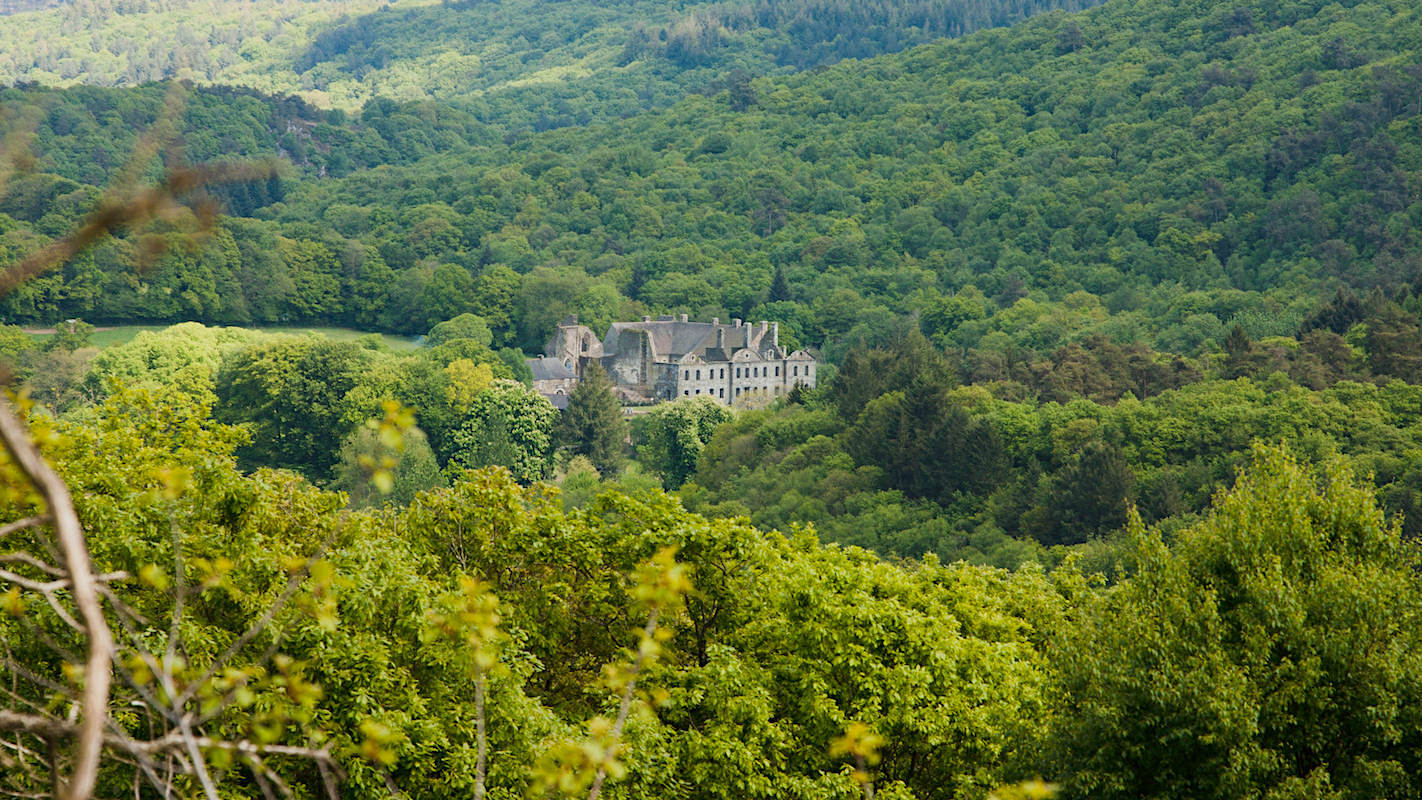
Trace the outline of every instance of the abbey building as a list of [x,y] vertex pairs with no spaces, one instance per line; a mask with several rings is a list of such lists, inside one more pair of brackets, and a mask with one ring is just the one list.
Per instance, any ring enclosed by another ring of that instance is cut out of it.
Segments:
[[529,359],[536,389],[560,407],[576,385],[586,364],[596,359],[608,374],[624,404],[653,403],[682,397],[707,396],[725,404],[772,398],[789,392],[797,385],[815,387],[816,360],[803,350],[788,352],[779,343],[778,323],[763,321],[753,325],[734,318],[728,325],[714,319],[708,323],[689,321],[686,315],[612,324],[603,340],[572,316],[560,323],[541,358]]

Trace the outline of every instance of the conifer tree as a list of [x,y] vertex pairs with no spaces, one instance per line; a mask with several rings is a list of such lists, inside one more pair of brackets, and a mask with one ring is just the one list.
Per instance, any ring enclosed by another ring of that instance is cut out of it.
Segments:
[[774,274],[769,292],[769,302],[775,302],[790,301],[792,298],[786,277],[783,268],[777,267],[776,271]]
[[619,471],[623,460],[623,449],[627,434],[627,424],[622,415],[621,405],[612,393],[612,383],[605,371],[595,362],[590,362],[585,368],[580,382],[570,396],[568,408],[561,415],[558,432],[559,446],[567,449],[573,454],[586,456],[601,474],[607,475]]

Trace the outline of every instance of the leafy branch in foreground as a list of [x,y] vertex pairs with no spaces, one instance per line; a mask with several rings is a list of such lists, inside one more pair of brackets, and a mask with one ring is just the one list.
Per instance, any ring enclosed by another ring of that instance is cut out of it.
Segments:
[[[640,632],[637,647],[625,664],[610,664],[604,670],[605,686],[621,693],[615,719],[598,716],[588,722],[588,738],[582,742],[564,742],[554,747],[550,754],[552,760],[536,776],[538,790],[545,794],[555,791],[566,796],[585,794],[589,800],[598,800],[606,779],[623,777],[625,769],[618,757],[621,749],[623,732],[637,696],[637,682],[640,675],[655,662],[661,653],[662,644],[672,636],[672,630],[660,625],[663,615],[678,605],[692,588],[684,566],[676,562],[674,547],[661,549],[648,563],[639,568],[632,596],[647,609],[647,622]],[[652,700],[660,699],[661,693],[653,693]]]
[[[278,614],[291,604],[319,614],[334,578],[319,554],[290,563],[284,589],[214,656],[212,640],[189,641],[188,609],[220,602],[251,603],[262,599],[240,589],[230,576],[236,565],[229,559],[186,555],[178,498],[191,489],[191,471],[177,467],[157,472],[148,508],[167,520],[171,535],[172,573],[151,563],[131,571],[98,572],[66,482],[46,463],[34,441],[56,442],[63,438],[37,416],[27,428],[8,399],[0,398],[0,434],[8,457],[0,465],[0,477],[9,507],[28,507],[33,512],[0,530],[10,548],[0,555],[0,581],[11,587],[0,599],[8,618],[0,628],[0,674],[10,675],[9,686],[0,689],[8,707],[0,710],[0,731],[17,734],[4,757],[10,791],[33,791],[45,786],[62,798],[85,798],[94,794],[103,765],[128,764],[135,788],[143,782],[162,792],[188,781],[210,800],[219,797],[213,770],[245,766],[266,796],[292,793],[267,758],[303,758],[315,763],[332,798],[340,769],[311,723],[320,690],[303,677],[301,664],[275,653],[280,637],[269,631]],[[308,731],[309,746],[277,743],[286,728],[293,724]],[[289,697],[289,704],[254,708],[259,692]],[[59,748],[74,741],[66,779]],[[232,737],[234,717],[244,719],[248,734]],[[170,616],[166,632],[157,627],[157,615]],[[40,742],[37,749],[22,743],[25,737]]]

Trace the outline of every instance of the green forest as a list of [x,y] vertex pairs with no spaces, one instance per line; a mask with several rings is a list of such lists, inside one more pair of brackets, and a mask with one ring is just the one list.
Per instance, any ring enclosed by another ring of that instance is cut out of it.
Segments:
[[[0,5],[0,656],[0,790],[24,796],[793,799],[1422,798],[1422,617],[1422,274],[1422,20],[1411,2],[924,0],[742,2],[78,0]],[[625,409],[594,364],[560,410],[534,389],[528,362],[569,314],[593,329],[661,314],[778,321],[780,342],[819,359],[819,384],[770,401],[725,406],[705,397]],[[152,327],[117,341],[97,335],[130,324]]]
[[296,96],[323,107],[356,112],[376,98],[407,102],[432,100],[457,106],[501,127],[543,129],[622,117],[671,104],[689,92],[705,92],[740,75],[784,74],[849,58],[871,57],[941,38],[1012,23],[1046,10],[1087,8],[1100,0],[918,0],[914,2],[847,3],[840,0],[797,0],[774,3],[637,0],[598,3],[591,0],[416,0],[337,2],[326,0],[259,0],[237,3],[214,0],[70,0],[47,12],[0,17],[0,82],[117,86],[176,79]]

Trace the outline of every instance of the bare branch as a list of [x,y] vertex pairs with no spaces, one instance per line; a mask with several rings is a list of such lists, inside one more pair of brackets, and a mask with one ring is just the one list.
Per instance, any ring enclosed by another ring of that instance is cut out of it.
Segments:
[[0,527],[0,538],[4,538],[24,529],[41,525],[50,520],[48,515],[38,515],[16,521]]
[[208,800],[220,800],[216,787],[207,771],[206,764],[196,737],[191,730],[189,718],[184,717],[179,723],[180,740],[187,754],[191,760],[194,774],[202,787]]
[[53,718],[37,715],[21,714],[5,709],[0,709],[0,731],[24,733],[48,740],[53,740],[69,738],[75,733],[74,726]]
[[0,554],[0,563],[22,563],[54,577],[64,577],[66,573],[62,570],[39,559],[25,552],[14,552],[10,553]]
[[145,129],[138,138],[128,158],[111,180],[108,190],[109,195],[122,198],[132,196],[135,186],[158,153],[167,147],[178,136],[180,118],[186,106],[188,91],[186,86],[176,81],[170,84],[162,107],[153,124]]
[[148,620],[139,612],[124,602],[104,583],[100,583],[97,588],[99,592],[119,614],[121,620],[132,620],[142,624],[148,624]]
[[[337,767],[329,750],[291,745],[259,744],[246,740],[224,740],[174,730],[163,736],[152,740],[135,740],[121,733],[109,733],[102,737],[103,746],[130,755],[160,755],[182,752],[193,746],[201,750],[222,750],[245,756],[261,758],[273,756],[297,757],[326,763],[333,768]],[[83,730],[80,726],[58,719],[37,714],[22,714],[0,708],[0,731],[29,734],[43,739],[60,741],[75,737]],[[185,770],[193,769],[192,765],[185,765]]]
[[110,661],[113,650],[113,640],[97,595],[94,576],[86,541],[67,486],[45,461],[29,438],[27,430],[14,413],[8,398],[0,397],[0,438],[11,457],[44,497],[72,584],[73,595],[88,637],[88,656],[86,661],[81,709],[81,728],[77,743],[72,776],[61,797],[66,800],[87,798],[92,794],[97,776],[111,680]]
[[[327,757],[315,761],[321,776],[328,800],[339,800],[339,793],[337,787],[337,776],[344,777],[336,763]],[[386,773],[387,782],[393,783]]]
[[167,661],[171,661],[176,653],[187,590],[185,568],[184,570],[180,533],[176,522],[170,520],[170,531],[173,549],[175,587],[174,592],[174,607],[171,617],[169,636],[165,651]]

